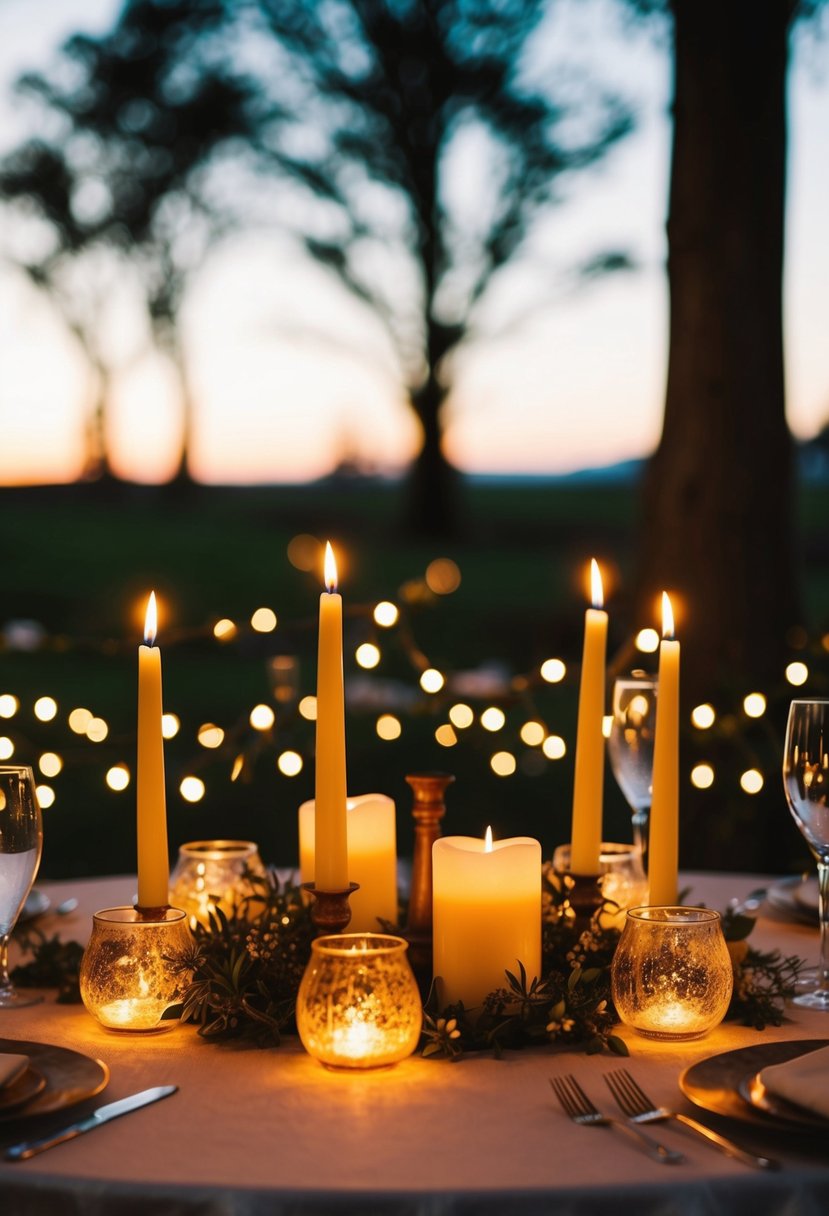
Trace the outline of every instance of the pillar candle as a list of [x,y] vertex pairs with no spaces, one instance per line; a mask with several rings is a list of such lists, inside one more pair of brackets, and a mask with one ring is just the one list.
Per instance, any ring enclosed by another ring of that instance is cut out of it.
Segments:
[[517,973],[518,961],[524,963],[529,980],[541,974],[541,847],[537,840],[521,837],[492,842],[489,831],[486,840],[468,837],[443,837],[433,844],[433,925],[434,975],[439,978],[439,1001],[441,1006],[462,1001],[468,1010],[480,1005],[489,992],[506,985],[505,968]]
[[327,542],[325,554],[325,590],[320,599],[317,694],[315,801],[315,885],[324,890],[339,890],[349,887],[347,850],[345,717],[342,642],[342,597],[336,592],[337,570],[331,545]]
[[680,643],[673,639],[674,626],[670,598],[663,592],[663,638],[660,645],[659,670],[654,747],[652,806],[650,816],[649,863],[649,904],[654,905],[674,905],[678,897],[678,812],[679,790],[679,697]]
[[[379,932],[378,917],[395,925],[398,919],[397,892],[396,822],[394,801],[380,793],[347,798],[347,870],[350,880],[359,884],[359,889],[350,897],[351,919],[348,932]],[[299,807],[299,848],[301,881],[315,881],[315,847],[314,834],[315,804],[312,799]]]
[[604,769],[604,738],[602,729],[605,695],[605,671],[608,616],[602,609],[603,591],[600,572],[596,560],[591,559],[592,606],[586,613],[579,699],[571,837],[571,867],[574,874],[598,874],[602,832],[603,783]]
[[162,720],[162,683],[160,650],[155,644],[157,625],[156,601],[154,591],[149,598],[145,622],[145,644],[139,646],[138,663],[138,713],[136,783],[137,815],[138,889],[137,907],[155,909],[169,904],[169,860],[168,856]]

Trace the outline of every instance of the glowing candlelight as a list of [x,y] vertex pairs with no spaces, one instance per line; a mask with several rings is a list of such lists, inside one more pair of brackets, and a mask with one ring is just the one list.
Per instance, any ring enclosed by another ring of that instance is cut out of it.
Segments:
[[150,592],[145,619],[144,644],[139,647],[136,791],[137,809],[138,895],[137,907],[157,909],[168,905],[169,865],[168,855],[162,719],[162,682],[160,649],[155,645],[157,630],[157,613],[155,592]]
[[596,559],[591,559],[591,591],[592,607],[586,610],[582,666],[579,697],[571,839],[572,872],[585,875],[598,873],[602,830],[604,757],[603,721],[605,694],[605,670],[608,617],[603,608],[604,597],[601,575]]
[[314,881],[317,887],[324,890],[340,890],[348,887],[346,751],[342,643],[342,598],[337,592],[337,568],[331,544],[326,542],[324,576],[326,589],[320,598],[317,693]]
[[649,858],[650,903],[658,905],[675,904],[678,896],[679,772],[679,701],[680,645],[674,638],[674,619],[670,597],[663,591],[663,637],[660,647],[659,674],[654,745],[653,788],[650,829]]

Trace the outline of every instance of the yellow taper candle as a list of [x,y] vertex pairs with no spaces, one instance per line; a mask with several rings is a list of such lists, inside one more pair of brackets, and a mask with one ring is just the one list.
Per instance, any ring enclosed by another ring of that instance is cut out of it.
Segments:
[[138,892],[137,904],[138,908],[158,908],[169,904],[169,860],[168,856],[162,718],[162,682],[160,649],[154,644],[157,630],[157,614],[155,594],[151,592],[147,606],[144,637],[146,642],[138,647],[138,709],[136,787],[137,810]]
[[[351,917],[348,932],[379,932],[381,919],[393,924],[398,923],[397,892],[396,822],[394,801],[380,793],[347,798],[347,850],[349,879],[359,884],[359,888],[350,898]],[[312,881],[315,873],[315,853],[314,830],[315,804],[313,800],[302,804],[299,809],[299,840],[301,881]]]
[[679,793],[679,700],[680,644],[673,638],[674,624],[671,603],[667,594],[663,593],[662,601],[663,619],[663,638],[660,645],[659,670],[654,747],[652,799],[649,846],[649,904],[662,906],[675,905],[678,897],[678,815]]
[[347,844],[345,717],[342,642],[342,598],[337,592],[337,569],[331,545],[326,542],[324,578],[327,590],[320,597],[317,688],[314,882],[321,890],[340,890],[349,886]]
[[485,840],[468,837],[442,837],[433,844],[433,966],[435,978],[439,977],[438,998],[441,1006],[462,1001],[467,1010],[479,1005],[490,991],[507,986],[505,968],[516,974],[519,960],[525,966],[529,982],[541,972],[541,846],[535,839],[519,837],[493,842],[490,829]]
[[591,588],[593,605],[586,613],[579,699],[571,837],[571,869],[574,874],[598,874],[602,832],[604,757],[604,738],[602,729],[605,695],[605,675],[608,616],[603,609],[603,590],[601,576],[597,562],[591,559]]

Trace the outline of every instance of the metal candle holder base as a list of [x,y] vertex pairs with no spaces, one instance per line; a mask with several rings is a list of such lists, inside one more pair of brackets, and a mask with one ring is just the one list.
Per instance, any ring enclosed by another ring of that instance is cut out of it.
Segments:
[[314,882],[301,883],[302,888],[314,897],[311,909],[311,918],[319,936],[342,933],[351,921],[351,910],[348,902],[352,894],[359,889],[359,884],[351,882],[349,887],[337,890],[326,890],[317,888]]
[[585,875],[568,873],[564,877],[567,894],[567,903],[573,912],[575,927],[580,933],[590,928],[594,916],[603,904],[602,887],[602,876],[598,874]]
[[441,821],[446,813],[445,796],[447,788],[455,779],[453,775],[437,772],[407,774],[406,779],[414,794],[412,813],[415,823],[414,853],[408,916],[404,935],[409,944],[409,959],[424,999],[431,988],[433,961],[433,925],[432,845],[441,836]]

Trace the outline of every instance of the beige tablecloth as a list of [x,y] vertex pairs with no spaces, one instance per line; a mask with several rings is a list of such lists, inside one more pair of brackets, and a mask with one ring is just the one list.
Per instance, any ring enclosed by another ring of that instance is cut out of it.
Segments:
[[[99,1104],[150,1086],[175,1082],[180,1093],[21,1164],[0,1164],[0,1210],[6,1216],[186,1214],[249,1216],[302,1213],[369,1213],[419,1216],[600,1213],[810,1215],[829,1211],[829,1140],[822,1161],[813,1143],[779,1135],[759,1141],[755,1129],[731,1124],[734,1136],[781,1159],[784,1168],[775,1174],[755,1172],[711,1149],[676,1126],[659,1125],[662,1140],[687,1154],[687,1163],[673,1167],[654,1163],[616,1131],[575,1127],[555,1106],[546,1077],[553,1071],[575,1071],[596,1103],[613,1110],[601,1074],[619,1065],[618,1058],[536,1050],[507,1054],[502,1060],[471,1056],[456,1064],[414,1058],[389,1071],[352,1075],[327,1072],[292,1042],[272,1050],[206,1044],[190,1026],[144,1036],[105,1031],[80,1007],[57,1006],[50,994],[43,1005],[0,1013],[0,1036],[65,1045],[106,1061],[112,1079]],[[691,1111],[676,1083],[681,1070],[700,1058],[738,1047],[780,1039],[829,1037],[829,1016],[795,1009],[784,1027],[757,1032],[728,1023],[700,1042],[660,1045],[629,1035],[631,1069],[654,1100]],[[54,903],[74,892],[82,906],[68,918],[44,920],[44,927],[80,939],[87,934],[92,910],[130,901],[134,878],[43,885]],[[753,940],[817,960],[817,929],[762,919]],[[750,876],[692,876],[694,898],[717,908],[758,884]]]

